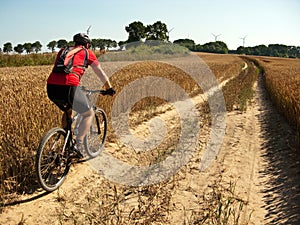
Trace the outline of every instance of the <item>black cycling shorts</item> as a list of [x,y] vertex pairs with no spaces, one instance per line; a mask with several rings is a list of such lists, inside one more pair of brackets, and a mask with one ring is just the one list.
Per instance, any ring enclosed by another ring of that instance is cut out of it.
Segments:
[[86,112],[91,109],[91,104],[87,97],[86,96],[79,87],[75,86],[69,86],[59,85],[47,84],[47,92],[49,99],[57,105],[63,111],[71,109],[79,113],[83,113]]

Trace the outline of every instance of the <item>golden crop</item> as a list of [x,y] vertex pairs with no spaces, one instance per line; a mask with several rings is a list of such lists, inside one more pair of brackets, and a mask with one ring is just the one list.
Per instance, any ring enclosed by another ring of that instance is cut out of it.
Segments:
[[[60,119],[61,113],[57,107],[48,100],[46,93],[46,80],[52,66],[34,66],[35,67],[0,68],[0,124],[0,201],[9,199],[5,194],[9,192],[23,192],[35,186],[35,176],[34,165],[36,149],[40,139],[46,131],[55,126],[60,126]],[[106,179],[101,184],[103,188],[98,189],[89,193],[85,202],[75,207],[67,207],[64,200],[61,212],[58,216],[60,222],[73,221],[83,223],[96,215],[101,222],[105,221],[117,223],[129,219],[128,223],[153,221],[151,222],[162,223],[167,220],[166,216],[171,204],[171,192],[179,180],[174,179],[169,182],[155,185],[128,190],[126,186],[118,187]],[[200,53],[199,55],[207,64],[220,82],[230,79],[222,89],[228,110],[232,110],[234,105],[240,104],[240,102],[252,87],[253,82],[258,77],[252,62],[253,57],[241,57],[233,55],[224,55]],[[269,91],[279,107],[286,111],[288,116],[298,124],[299,131],[300,106],[299,97],[299,60],[294,60],[270,58],[258,58],[260,65],[264,66],[267,85]],[[172,66],[151,61],[152,62],[140,62],[123,67],[111,77],[111,81],[119,94],[126,85],[135,80],[147,76],[160,76],[171,80],[179,85],[191,96],[202,92],[198,86],[189,76],[179,69]],[[223,216],[239,216],[244,203],[241,198],[234,195],[234,186],[230,182],[230,187],[221,187],[216,183],[208,196],[208,203],[204,201],[203,206],[207,204],[208,220],[219,219]],[[155,97],[150,97],[140,101],[134,105],[131,116],[136,118],[130,118],[130,125],[134,126],[157,113],[163,113],[158,110],[158,105],[167,102]],[[126,151],[121,145],[116,155],[123,161],[122,154],[129,162],[142,164],[151,163],[155,160],[162,160],[168,152],[157,151],[157,155],[141,154],[135,158],[134,152]],[[109,114],[114,98],[107,96],[100,96],[97,103]],[[132,209],[126,205],[120,207],[120,203],[126,200],[130,192],[134,192],[133,199],[137,199],[138,203]],[[172,137],[167,137],[166,149],[171,151],[174,144]],[[193,214],[189,221],[193,222],[200,221],[199,218],[204,218],[201,210],[201,215]],[[221,204],[228,206],[215,214],[214,210]],[[104,70],[108,72],[112,65],[102,63]],[[95,83],[94,77],[87,77],[86,82]],[[67,201],[73,204],[77,196],[73,196]],[[94,178],[84,180],[84,182],[94,182]],[[176,136],[177,132],[170,132],[171,136]],[[246,61],[249,67],[243,70]],[[107,142],[111,142],[115,140],[109,137]],[[94,88],[100,88],[96,83]],[[175,117],[175,123],[180,124]],[[108,130],[110,137],[112,131]],[[203,108],[209,106],[204,104]]]
[[221,82],[234,76],[238,75],[245,64],[245,62],[239,57],[235,55],[214,54],[206,53],[197,53],[197,54],[209,67],[218,80]]
[[[46,92],[46,80],[51,70],[51,66],[29,66],[25,67],[18,67],[0,68],[0,102],[1,106],[0,129],[0,196],[4,196],[5,192],[23,191],[27,188],[32,188],[36,181],[34,167],[35,155],[37,147],[41,138],[46,131],[55,126],[60,126],[60,118],[62,113],[55,105],[48,100]],[[201,92],[198,86],[189,76],[179,69],[173,66],[161,63],[151,62],[139,62],[141,63],[132,64],[116,72],[110,79],[118,93],[128,83],[144,76],[161,76],[173,81],[183,88],[189,94],[193,95]],[[200,54],[201,58],[206,62],[213,72],[218,80],[222,81],[238,74],[243,65],[243,60],[236,56],[224,55],[216,55]],[[152,100],[147,99],[137,103],[134,107],[134,111],[144,111],[140,119],[147,117],[147,110],[151,109],[149,114],[156,114],[155,109],[157,105],[166,102],[154,97]],[[104,108],[109,113],[113,98],[103,97],[99,101],[100,106]],[[104,69],[108,70],[110,66],[103,63]]]
[[273,57],[256,57],[260,65],[264,68],[265,76],[266,87],[273,101],[275,102],[276,106],[280,111],[285,116],[292,126],[294,126],[298,133],[298,141],[300,144],[300,88],[300,59],[271,58]]
[[0,176],[1,186],[5,186],[7,190],[15,190],[23,186],[27,186],[29,182],[34,174],[34,168],[33,170],[35,152],[40,139],[43,133],[50,128],[58,123],[58,110],[47,100],[46,93],[45,82],[50,70],[50,66],[36,66],[33,67],[0,68],[0,101],[1,105],[0,130]]

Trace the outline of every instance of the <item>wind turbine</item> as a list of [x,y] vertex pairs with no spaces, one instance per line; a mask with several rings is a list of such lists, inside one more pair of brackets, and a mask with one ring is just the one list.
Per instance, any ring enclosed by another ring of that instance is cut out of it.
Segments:
[[87,30],[87,35],[89,35],[89,30],[90,32],[91,25],[90,25]]
[[174,30],[174,27],[172,28],[169,30],[168,30],[167,34],[168,32],[168,36],[170,32]]
[[167,31],[168,39],[169,40],[170,35],[169,37],[170,32],[174,30],[174,27],[172,28],[171,29]]
[[247,36],[247,35],[239,39],[242,39],[243,41],[243,47],[245,47],[245,40]]
[[212,34],[215,38],[215,43],[217,40],[217,38],[222,34],[216,35],[212,33]]

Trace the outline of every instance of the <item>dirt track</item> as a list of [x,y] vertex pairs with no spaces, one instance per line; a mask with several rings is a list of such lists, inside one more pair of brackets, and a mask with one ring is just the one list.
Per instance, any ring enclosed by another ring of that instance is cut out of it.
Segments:
[[[199,163],[201,156],[197,155],[193,157],[188,165],[179,171],[174,182],[169,182],[166,186],[170,187],[169,212],[167,216],[168,224],[184,224],[189,223],[194,213],[201,210],[199,204],[205,196],[211,192],[211,188],[216,182],[227,187],[231,182],[235,183],[235,193],[245,204],[242,214],[242,220],[247,221],[251,213],[250,224],[300,224],[300,161],[299,150],[293,142],[292,130],[272,106],[264,89],[261,77],[255,85],[255,96],[245,113],[241,113],[237,111],[228,113],[226,121],[226,132],[220,152],[217,158],[211,166],[203,172],[199,172]],[[6,207],[0,217],[0,224],[18,224],[23,217],[25,224],[59,224],[67,218],[72,218],[73,214],[80,213],[80,207],[83,213],[87,197],[92,194],[94,190],[114,196],[116,192],[115,188],[116,184],[111,183],[100,175],[92,171],[88,165],[82,164],[74,167],[60,190],[46,195],[42,192],[37,197],[29,196],[24,196],[24,203]],[[136,196],[128,191],[125,195],[124,202],[119,204],[124,208],[136,205],[138,201]],[[111,152],[117,146],[111,143],[107,148]],[[73,221],[69,221],[65,224],[73,224]],[[120,187],[120,189],[126,190],[126,187]],[[58,217],[64,217],[64,220]]]

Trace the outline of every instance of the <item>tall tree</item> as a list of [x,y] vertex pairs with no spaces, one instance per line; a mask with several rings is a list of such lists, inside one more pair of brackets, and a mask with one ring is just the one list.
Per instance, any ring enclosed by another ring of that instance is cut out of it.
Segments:
[[65,39],[61,39],[57,41],[57,48],[61,48],[67,46],[68,44],[68,43]]
[[52,50],[50,51],[54,52],[56,45],[57,47],[57,43],[54,39],[53,41],[49,42],[47,46],[49,50]]
[[14,51],[20,54],[24,51],[24,48],[22,44],[18,44],[18,45],[14,47]]
[[3,52],[8,53],[12,51],[13,50],[12,43],[8,42],[4,44],[3,48]]
[[146,32],[147,41],[148,40],[153,40],[168,41],[169,39],[168,33],[167,26],[166,24],[161,22],[162,21],[157,21],[152,25],[148,25],[145,30]]
[[128,40],[127,41],[128,43],[133,42],[140,41],[144,38],[146,37],[145,30],[146,29],[142,22],[138,21],[134,21],[136,22],[133,22],[127,26],[126,25],[125,29],[129,34]]
[[25,43],[24,42],[23,47],[27,54],[31,53],[33,51],[32,44],[33,43]]
[[100,50],[104,50],[106,46],[105,44],[105,40],[103,39],[97,39],[97,43],[96,48],[97,46]]
[[126,43],[126,41],[119,41],[118,44],[119,47],[124,47]]
[[98,46],[97,47],[98,43],[98,39],[91,39],[91,46],[92,50],[96,50],[96,49]]
[[40,51],[41,51],[42,45],[39,41],[37,41],[33,43],[32,46],[34,52],[37,53]]
[[113,40],[109,39],[105,39],[104,42],[107,49],[113,47],[117,47],[117,42]]

